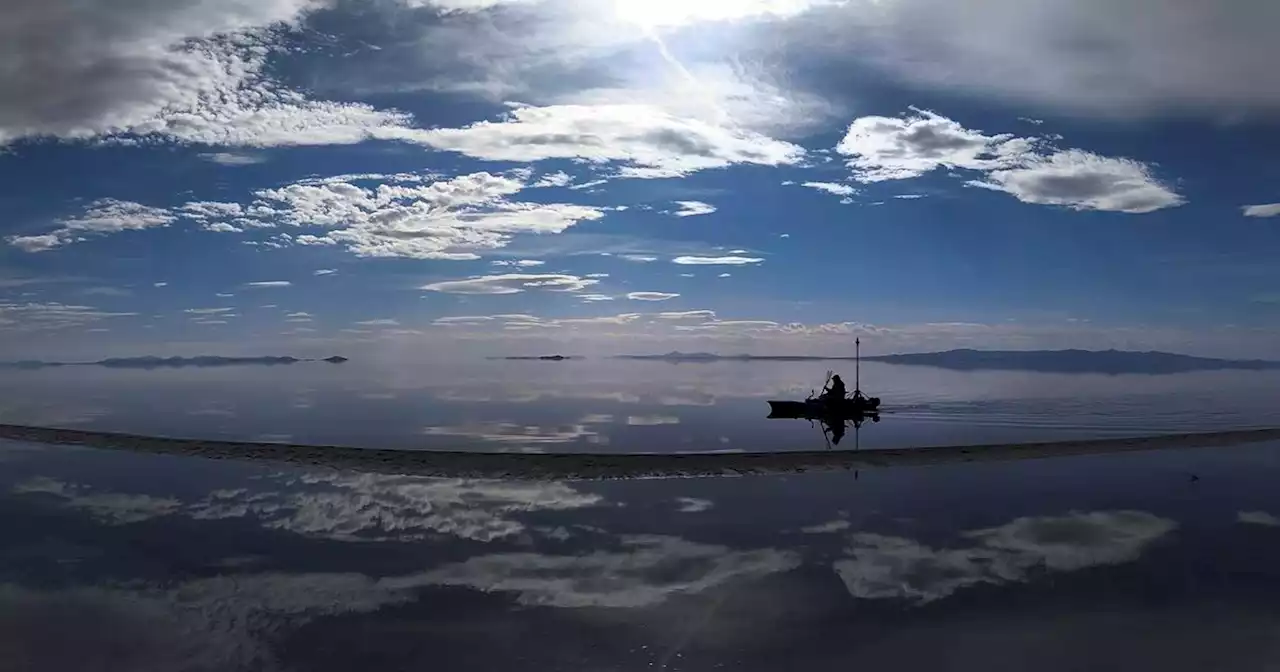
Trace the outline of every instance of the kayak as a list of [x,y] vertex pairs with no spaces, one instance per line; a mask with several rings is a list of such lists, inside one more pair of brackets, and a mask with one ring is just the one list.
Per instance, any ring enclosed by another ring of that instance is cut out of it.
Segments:
[[771,410],[770,417],[779,418],[854,417],[878,412],[879,406],[879,399],[874,397],[868,398],[857,399],[845,399],[837,402],[814,399],[798,401],[768,400]]

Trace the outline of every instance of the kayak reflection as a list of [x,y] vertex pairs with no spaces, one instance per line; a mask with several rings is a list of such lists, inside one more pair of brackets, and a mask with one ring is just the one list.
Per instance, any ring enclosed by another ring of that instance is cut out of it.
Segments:
[[846,406],[806,402],[784,401],[769,401],[771,411],[767,418],[772,419],[804,419],[821,426],[825,438],[830,446],[839,445],[851,425],[855,430],[855,449],[856,445],[857,432],[866,421],[880,422],[880,414],[878,410],[867,410],[851,408]]

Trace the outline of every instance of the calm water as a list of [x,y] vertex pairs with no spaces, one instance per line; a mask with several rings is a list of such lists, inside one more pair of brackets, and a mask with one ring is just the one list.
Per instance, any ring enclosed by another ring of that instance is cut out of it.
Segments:
[[[227,670],[851,670],[1273,670],[1280,659],[1280,444],[768,477],[531,482],[428,479],[0,442],[0,670],[222,671]],[[57,370],[5,373],[3,421],[140,432],[372,445],[518,450],[815,449],[824,439],[805,422],[765,420],[767,398],[803,396],[827,367],[765,364],[656,365],[620,362],[504,362],[461,366],[452,371],[320,366],[163,371]],[[1063,376],[867,366],[863,382],[892,412],[861,430],[861,447],[1098,436],[1275,424],[1275,374],[1208,373],[1180,376]]]
[[[2,372],[0,385],[0,422],[209,438],[244,439],[398,448],[551,451],[780,450],[822,448],[824,435],[805,421],[766,420],[768,399],[800,399],[822,383],[828,363],[732,363],[678,364],[600,360],[561,362],[479,361],[421,367],[353,362],[341,365],[311,364],[168,370],[115,370],[91,367]],[[1280,425],[1280,372],[1205,372],[1192,374],[1108,376],[1002,372],[958,372],[929,368],[868,364],[863,369],[863,388],[884,400],[883,420],[845,438],[865,448],[1118,436]]]

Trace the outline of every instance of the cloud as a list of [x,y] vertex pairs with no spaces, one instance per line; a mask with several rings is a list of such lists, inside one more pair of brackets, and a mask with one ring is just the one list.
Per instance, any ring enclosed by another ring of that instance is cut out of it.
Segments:
[[235,309],[231,307],[217,307],[215,308],[194,308],[184,309],[183,313],[198,315],[213,315],[233,312]]
[[655,256],[635,254],[618,254],[617,257],[624,260],[639,263],[650,263],[659,260]]
[[678,217],[684,217],[704,215],[714,213],[717,209],[716,207],[707,203],[699,201],[674,201],[681,209],[670,213]]
[[421,290],[458,294],[513,294],[532,289],[539,289],[548,291],[575,292],[597,283],[598,281],[573,275],[555,274],[500,274],[502,275],[479,276],[462,280],[442,281],[421,286]]
[[968,532],[962,536],[975,542],[974,546],[936,550],[911,540],[868,533],[850,534],[847,558],[833,563],[833,567],[853,596],[866,599],[907,599],[921,604],[944,598],[963,588],[979,584],[1000,584],[1026,581],[1037,571],[1065,572],[1100,566],[1134,562],[1148,546],[1177,528],[1177,523],[1140,511],[1118,511],[1110,512],[1074,512],[1064,516],[1019,518],[999,527]]
[[716,277],[721,278],[726,278],[731,277],[730,273],[724,272],[726,273],[721,273]]
[[289,318],[311,318],[315,316],[307,312],[298,311],[294,312],[287,313],[284,317]]
[[243,233],[245,230],[224,222],[216,222],[203,225],[201,228],[206,231],[218,233]]
[[279,288],[292,286],[292,281],[257,281],[246,283],[242,286],[252,288]]
[[492,265],[501,266],[508,266],[524,268],[536,267],[544,265],[547,262],[540,260],[535,260],[524,259],[520,260],[496,260],[491,262]]
[[848,520],[839,519],[801,528],[801,532],[811,534],[829,534],[842,532],[850,528],[851,524]]
[[677,497],[678,511],[682,513],[697,513],[704,512],[712,508],[714,504],[711,500],[687,497]]
[[1224,4],[1136,0],[1121,5],[1103,0],[1048,0],[1031,4],[1017,0],[995,0],[973,8],[925,0],[899,0],[890,3],[862,0],[852,2],[842,11],[817,13],[782,39],[809,47],[806,57],[834,68],[871,64],[911,84],[1029,103],[1037,106],[1099,116],[1162,116],[1190,113],[1216,118],[1232,115],[1265,115],[1280,110],[1280,74],[1264,65],[1280,59],[1280,50],[1269,31],[1280,19],[1280,9],[1268,2],[1230,0]]
[[612,301],[615,297],[609,295],[599,294],[581,294],[577,296],[578,300],[585,302],[591,302]]
[[[400,257],[422,259],[469,260],[479,258],[477,253],[506,246],[517,233],[542,234],[561,233],[580,222],[603,218],[605,210],[583,205],[530,203],[511,200],[512,196],[527,188],[523,178],[480,172],[438,181],[424,181],[421,176],[346,176],[318,182],[308,181],[257,192],[259,206],[284,223],[298,227],[322,227],[329,230],[289,237],[285,244],[302,245],[341,246],[360,257]],[[383,183],[367,187],[356,183],[379,179]]]
[[235,296],[235,294],[231,293],[215,293],[215,296],[219,298],[231,298]]
[[1107,158],[1079,150],[1067,150],[1031,160],[1024,166],[993,171],[980,186],[1008,193],[1024,203],[1057,205],[1076,210],[1094,210],[1139,214],[1182,205],[1185,200],[1155,179],[1144,164],[1128,159]]
[[857,189],[849,185],[837,183],[825,182],[805,182],[800,185],[806,187],[826,192],[835,195],[847,197],[857,193]]
[[155,282],[154,284],[153,282],[153,287],[160,288],[168,286],[169,283],[165,282]]
[[7,6],[0,27],[0,61],[8,65],[0,75],[0,98],[8,102],[0,111],[0,144],[26,138],[88,139],[120,134],[206,145],[270,146],[361,142],[377,129],[410,122],[407,115],[393,111],[380,111],[363,104],[314,101],[282,87],[265,72],[278,35],[320,5],[309,0],[267,0],[249,3],[211,3],[189,0],[160,3],[136,2],[71,12],[38,0],[15,0]]
[[1027,149],[1024,142],[1015,142],[1012,135],[988,136],[979,131],[966,129],[957,122],[930,111],[912,108],[913,114],[902,117],[865,116],[854,120],[835,150],[846,157],[856,180],[866,183],[919,177],[937,168],[960,168],[972,170],[985,170],[1005,166],[1018,153]]
[[734,256],[706,257],[704,256],[679,256],[672,260],[673,263],[683,265],[743,265],[759,263],[764,260],[761,258],[757,258]]
[[400,326],[399,320],[383,318],[385,319],[375,319],[360,321],[353,323],[359,326]]
[[80,329],[91,323],[104,319],[135,316],[136,312],[117,312],[103,311],[89,306],[73,305],[58,303],[12,303],[0,302],[0,328],[9,331],[35,331],[58,330],[73,328]]
[[626,295],[629,300],[650,301],[663,301],[679,297],[681,295],[677,293],[651,292],[631,292]]
[[916,178],[940,168],[984,172],[986,178],[971,180],[966,184],[1007,193],[1026,203],[1056,205],[1078,210],[1146,213],[1183,204],[1185,200],[1155,178],[1147,165],[1131,159],[1105,157],[1078,149],[1057,150],[1045,139],[1020,138],[1009,134],[987,135],[931,111],[912,108],[912,114],[897,118],[871,116],[855,119],[836,150],[847,157],[854,178],[864,183]]
[[212,218],[238,217],[244,214],[244,208],[240,203],[196,201],[186,203],[178,209],[181,213],[189,218],[201,221]]
[[1245,524],[1250,524],[1274,527],[1280,527],[1280,519],[1269,513],[1261,511],[1243,511],[1238,513],[1237,518],[1238,522]]
[[1280,215],[1280,203],[1271,203],[1265,204],[1242,206],[1243,215],[1249,217],[1272,217]]
[[107,297],[120,298],[133,296],[133,291],[128,289],[106,286],[100,286],[96,287],[90,287],[82,289],[77,293],[87,296],[103,296]]
[[320,269],[313,271],[313,276],[323,276],[332,275],[337,273],[337,269]]
[[797,553],[770,548],[744,551],[667,536],[649,535],[622,535],[618,551],[599,550],[579,555],[548,555],[532,553],[513,553],[479,556],[413,576],[383,580],[391,588],[432,585],[464,586],[487,592],[512,592],[520,604],[572,608],[639,608],[659,604],[673,596],[699,593],[727,584],[789,571],[799,566],[801,559]]
[[215,152],[213,153],[204,153],[197,155],[203,159],[224,166],[242,166],[259,164],[266,161],[265,157],[257,154],[237,152]]
[[57,220],[61,227],[48,234],[12,237],[8,239],[11,245],[28,252],[40,252],[64,245],[83,241],[95,236],[167,226],[178,218],[165,209],[154,208],[133,202],[113,199],[100,199],[92,203],[80,217]]
[[776,166],[797,164],[804,156],[803,148],[749,131],[727,128],[693,118],[678,117],[658,107],[646,105],[607,104],[587,105],[518,106],[498,121],[483,121],[464,128],[416,129],[386,129],[381,137],[420,143],[438,149],[456,152],[482,160],[526,163],[554,159],[575,159],[599,164],[618,163],[620,176],[642,178],[680,177],[701,170],[722,168],[737,164]]
[[716,317],[716,312],[709,310],[692,310],[690,311],[666,312],[657,313],[653,315],[656,319],[673,321],[692,320],[714,320]]
[[553,173],[548,173],[540,176],[538,180],[530,186],[537,188],[556,187],[564,187],[570,185],[574,179],[571,176],[561,170]]

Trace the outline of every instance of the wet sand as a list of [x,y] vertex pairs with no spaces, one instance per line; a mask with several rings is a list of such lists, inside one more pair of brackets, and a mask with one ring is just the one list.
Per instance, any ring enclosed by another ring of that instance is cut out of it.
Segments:
[[760,452],[652,453],[603,454],[561,453],[550,454],[376,449],[331,446],[201,440],[0,424],[0,439],[152,454],[273,463],[284,465],[438,477],[525,480],[583,480],[771,474],[1017,460],[1185,448],[1221,447],[1280,440],[1280,428],[1110,439],[897,449]]

